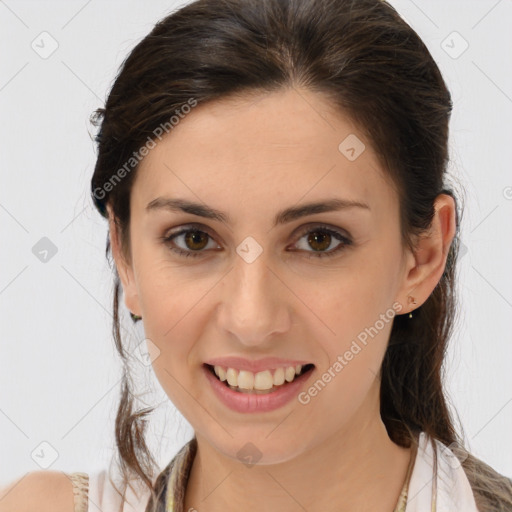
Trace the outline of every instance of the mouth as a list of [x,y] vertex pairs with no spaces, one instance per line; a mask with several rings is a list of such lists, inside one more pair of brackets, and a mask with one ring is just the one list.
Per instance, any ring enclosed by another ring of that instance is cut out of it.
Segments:
[[[270,394],[287,387],[298,379],[304,380],[303,376],[310,373],[314,370],[315,365],[310,363],[302,366],[291,371],[292,366],[286,369],[282,368],[260,372],[259,376],[255,376],[250,372],[239,372],[236,370],[223,368],[204,363],[203,366],[222,384],[233,391],[244,394],[255,394],[259,395],[266,394]],[[238,381],[239,373],[245,374]]]

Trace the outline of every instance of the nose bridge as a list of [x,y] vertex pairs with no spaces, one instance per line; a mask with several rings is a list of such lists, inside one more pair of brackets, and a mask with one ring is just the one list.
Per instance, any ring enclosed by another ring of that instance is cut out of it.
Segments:
[[248,248],[242,243],[237,249],[237,253],[232,271],[227,274],[219,319],[220,327],[236,337],[240,343],[247,345],[256,345],[266,342],[271,335],[277,332],[283,332],[288,328],[289,320],[287,304],[283,297],[282,283],[274,274],[269,265],[268,258],[261,251],[255,256],[254,247],[249,246],[249,250],[243,251]]

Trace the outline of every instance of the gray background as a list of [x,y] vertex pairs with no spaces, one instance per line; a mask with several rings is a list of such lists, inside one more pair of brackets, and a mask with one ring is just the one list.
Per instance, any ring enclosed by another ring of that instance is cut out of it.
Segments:
[[[93,208],[87,191],[96,156],[87,117],[101,105],[124,57],[158,20],[179,4],[171,1],[34,1],[0,0],[0,174],[0,346],[0,483],[37,469],[92,472],[108,466],[113,453],[113,434],[120,370],[111,335],[112,276],[104,255],[107,230],[106,223]],[[393,0],[392,4],[423,38],[441,68],[453,96],[455,106],[451,126],[451,174],[465,187],[465,212],[462,228],[463,250],[459,267],[461,310],[447,360],[447,393],[463,424],[469,449],[503,474],[512,475],[512,337],[509,324],[512,312],[511,232],[512,194],[512,66],[511,0],[447,1]],[[145,405],[160,404],[151,426],[150,443],[162,465],[190,438],[193,430],[167,399],[149,368],[140,363],[139,384],[155,388],[144,397]],[[124,317],[125,332],[135,345],[144,338],[143,330]],[[38,251],[52,246],[44,258]]]

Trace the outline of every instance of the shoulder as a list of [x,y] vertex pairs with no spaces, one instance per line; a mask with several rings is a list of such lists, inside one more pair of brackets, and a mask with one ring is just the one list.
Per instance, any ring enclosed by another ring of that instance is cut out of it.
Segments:
[[482,460],[472,454],[468,454],[462,464],[471,486],[479,512],[503,512],[512,510],[512,479],[507,476],[501,474]]
[[62,472],[45,470],[45,471],[30,472],[18,479],[0,487],[0,512],[74,512],[75,508],[74,503],[74,487],[73,482],[69,475]]
[[[512,478],[501,474],[470,452],[461,444],[454,442],[448,447],[436,440],[436,444],[441,447],[439,459],[445,469],[444,475],[450,472],[464,475],[469,491],[473,495],[474,503],[478,512],[512,512]],[[456,487],[452,486],[447,492],[453,495]]]

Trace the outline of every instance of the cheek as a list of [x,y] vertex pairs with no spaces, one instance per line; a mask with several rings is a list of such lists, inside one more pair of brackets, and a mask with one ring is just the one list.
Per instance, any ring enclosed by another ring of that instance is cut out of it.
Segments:
[[331,332],[334,344],[338,344],[340,339],[356,336],[361,330],[374,324],[392,305],[394,301],[395,279],[395,270],[391,264],[385,261],[384,255],[375,254],[370,257],[366,257],[362,254],[352,258],[350,263],[329,273],[320,278],[297,281],[294,285],[294,292],[318,319],[324,328],[323,336],[327,332]]
[[199,338],[202,329],[201,312],[202,307],[201,300],[207,292],[208,288],[200,283],[193,285],[180,283],[175,279],[171,286],[161,280],[155,280],[151,282],[147,282],[141,287],[143,316],[146,335],[159,347],[166,359],[179,360],[184,361],[184,357],[193,345],[193,341]]
[[150,249],[141,252],[137,265],[137,285],[139,300],[145,321],[157,335],[158,339],[164,341],[178,329],[183,319],[188,315],[197,315],[196,308],[215,282],[211,279],[199,278],[184,265],[174,262],[162,250],[155,247],[152,254]]
[[204,328],[201,322],[200,304],[197,295],[188,291],[179,293],[171,291],[160,282],[155,282],[153,287],[146,286],[143,322],[146,336],[155,344],[158,350],[158,356],[152,361],[153,371],[161,386],[173,404],[181,411],[187,411],[190,407],[190,393],[194,386],[193,375],[197,370],[197,363],[192,357],[196,340],[200,339],[201,333]]
[[[315,302],[315,310],[323,321],[321,325],[316,328],[317,340],[322,340],[321,345],[328,358],[327,367],[331,366],[333,362],[342,359],[343,373],[348,375],[355,371],[354,378],[361,372],[355,368],[362,368],[366,371],[371,370],[377,374],[386,349],[396,312],[386,301],[375,292],[358,289],[358,293],[348,293],[329,303],[326,296],[323,303]],[[349,366],[351,371],[345,371]]]
[[215,274],[208,277],[200,277],[181,267],[171,266],[167,261],[162,264],[153,265],[139,275],[139,289],[145,335],[160,349],[159,357],[152,362],[155,373],[162,386],[173,400],[184,394],[183,389],[191,389],[193,375],[197,372],[199,363],[198,348],[198,340],[202,339],[208,328],[208,322],[211,318],[211,304],[209,300],[219,277]]
[[[321,381],[316,388],[323,389],[319,395],[318,403],[325,401],[323,405],[327,408],[330,400],[340,404],[342,410],[360,402],[378,375],[386,349],[396,312],[393,308],[394,296],[393,268],[389,254],[387,262],[382,254],[375,261],[375,252],[371,258],[363,257],[357,259],[357,263],[341,270],[312,290],[309,284],[298,291],[319,321],[312,320],[309,324],[314,338],[322,351],[322,365],[317,376]],[[325,390],[321,387],[325,382]]]
[[326,411],[328,411],[329,424],[338,428],[353,420],[359,412],[376,406],[380,385],[378,375],[386,349],[387,343],[392,325],[392,314],[390,314],[391,319],[381,320],[354,318],[348,316],[341,318],[336,326],[338,330],[336,336],[324,337],[321,341],[328,360],[319,368],[315,378],[299,397],[299,401],[307,412],[306,420],[309,429],[325,429]]

